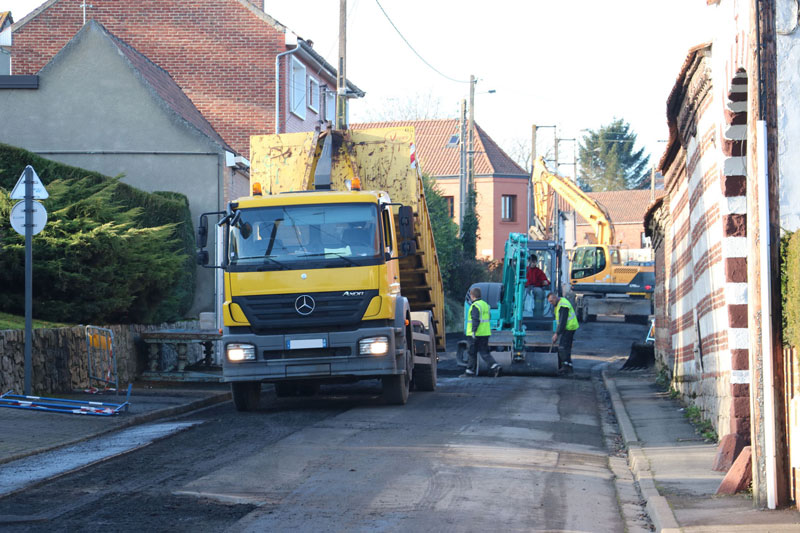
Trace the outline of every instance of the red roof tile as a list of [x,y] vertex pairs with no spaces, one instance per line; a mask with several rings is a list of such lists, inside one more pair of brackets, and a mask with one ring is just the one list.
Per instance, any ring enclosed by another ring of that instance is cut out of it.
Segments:
[[[651,191],[648,189],[644,190],[630,190],[595,192],[588,193],[588,196],[595,200],[607,209],[613,224],[639,223],[643,223],[644,216],[651,203]],[[576,224],[579,225],[588,225],[588,222],[578,214]],[[655,190],[655,199],[657,200],[666,194],[664,190]]]
[[[449,139],[460,132],[459,119],[432,119],[425,120],[398,121],[350,124],[351,129],[362,129],[413,126],[415,130],[417,159],[423,172],[434,177],[455,177],[459,175],[460,161],[460,151],[458,145],[447,147]],[[508,156],[476,122],[474,139],[475,157],[474,162],[476,175],[501,175],[528,178],[529,174]]]

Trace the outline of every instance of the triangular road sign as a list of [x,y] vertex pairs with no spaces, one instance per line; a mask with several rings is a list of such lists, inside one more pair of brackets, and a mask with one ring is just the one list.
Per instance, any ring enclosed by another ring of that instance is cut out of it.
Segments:
[[21,200],[25,199],[25,189],[26,173],[29,172],[32,174],[33,186],[33,198],[39,200],[47,199],[49,195],[37,174],[31,165],[27,165],[18,181],[12,190],[10,198]]

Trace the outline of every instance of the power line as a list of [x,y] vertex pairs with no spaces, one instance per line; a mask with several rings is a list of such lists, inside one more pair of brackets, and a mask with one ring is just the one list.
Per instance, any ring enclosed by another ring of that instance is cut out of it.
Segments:
[[379,0],[376,0],[376,3],[391,25],[401,38],[420,60],[442,77],[454,82],[461,83],[470,83],[470,80],[458,80],[445,75],[433,66],[420,55],[403,35],[394,23],[381,5]]

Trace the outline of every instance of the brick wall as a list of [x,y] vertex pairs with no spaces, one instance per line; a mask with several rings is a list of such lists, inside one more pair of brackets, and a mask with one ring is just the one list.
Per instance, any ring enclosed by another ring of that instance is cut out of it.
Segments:
[[671,371],[674,385],[686,400],[701,408],[705,418],[711,421],[720,436],[736,432],[749,442],[750,434],[747,307],[746,222],[744,143],[746,118],[746,78],[743,72],[736,74],[724,90],[713,89],[712,81],[719,80],[709,69],[708,57],[702,50],[687,59],[687,75],[673,93],[681,96],[670,103],[676,111],[674,130],[682,147],[665,172],[667,196],[664,203],[669,214],[657,260],[665,263],[664,274],[657,267],[657,282],[664,280],[664,293],[656,292],[657,323],[656,346],[660,361]]
[[[275,86],[275,56],[285,50],[284,30],[246,0],[93,0],[86,16],[101,23],[112,33],[135,48],[168,72],[217,131],[232,148],[249,158],[249,135],[274,133]],[[36,74],[82,27],[82,10],[76,2],[60,0],[14,31],[14,45],[12,51],[13,74]]]

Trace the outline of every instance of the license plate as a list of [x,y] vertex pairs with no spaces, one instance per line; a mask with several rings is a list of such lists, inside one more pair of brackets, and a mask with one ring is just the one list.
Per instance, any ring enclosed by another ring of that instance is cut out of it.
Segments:
[[324,348],[326,347],[326,339],[293,339],[287,341],[287,349],[293,350],[294,349]]

